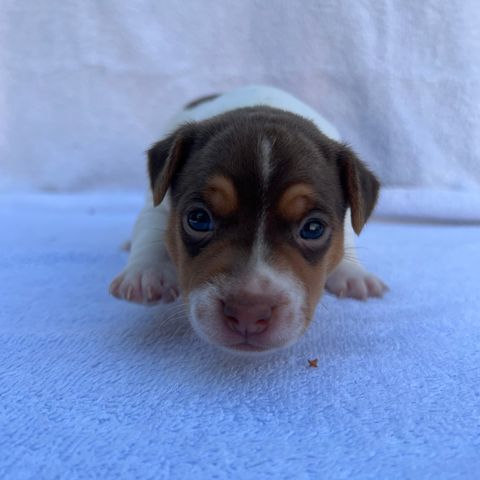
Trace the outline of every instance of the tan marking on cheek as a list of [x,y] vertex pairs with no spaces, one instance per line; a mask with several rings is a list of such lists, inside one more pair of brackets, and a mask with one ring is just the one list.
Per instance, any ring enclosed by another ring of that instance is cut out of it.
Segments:
[[238,260],[238,255],[235,255],[235,250],[231,244],[217,242],[211,246],[206,246],[202,252],[193,258],[189,256],[185,248],[179,234],[178,243],[179,247],[177,249],[178,253],[176,261],[177,270],[181,293],[186,299],[192,290],[199,287],[212,280],[217,276],[223,274],[230,274]]
[[213,279],[216,275],[223,274],[229,274],[239,262],[246,263],[246,259],[242,259],[241,256],[230,242],[217,242],[204,248],[201,253],[193,258],[189,256],[182,239],[182,223],[176,211],[172,208],[165,237],[165,241],[168,252],[177,269],[178,278],[180,285],[181,293],[187,301],[188,294],[194,289]]
[[309,264],[299,251],[290,245],[284,245],[274,252],[275,258],[274,264],[277,268],[291,272],[300,282],[304,287],[306,302],[303,309],[306,319],[306,327],[310,323],[316,307],[322,295],[328,274],[335,268],[342,258],[343,254],[343,231],[332,232],[332,240],[329,248],[322,260],[315,265]]
[[207,245],[200,254],[193,258],[186,256],[182,271],[181,280],[181,284],[185,294],[187,295],[194,289],[199,287],[212,280],[219,275],[225,274],[230,275],[239,261],[238,253],[231,242],[215,242],[215,244]]
[[344,255],[344,234],[343,223],[341,227],[338,231],[332,233],[332,238],[330,246],[325,258],[327,265],[327,273],[329,274],[335,269],[342,259]]
[[181,223],[176,210],[171,206],[170,214],[167,227],[165,234],[165,244],[168,252],[174,264],[178,266],[179,253],[178,249],[180,245],[180,233],[179,229]]
[[305,304],[302,308],[306,318],[306,324],[309,324],[314,311],[323,290],[326,280],[327,273],[326,268],[326,264],[323,260],[316,265],[309,264],[303,257],[299,251],[289,245],[285,245],[275,251],[275,266],[281,270],[285,270],[291,272],[295,278],[299,280],[304,289],[305,295]]
[[289,221],[298,221],[302,219],[308,211],[312,209],[315,204],[315,193],[312,187],[304,183],[298,183],[288,188],[282,195],[278,204],[278,210],[281,216],[282,216]]
[[208,183],[203,193],[204,197],[215,214],[221,216],[225,216],[234,212],[238,207],[238,199],[236,190],[231,180],[224,176],[216,175]]
[[182,226],[182,222],[177,212],[172,208],[169,220],[168,228],[165,236],[167,250],[172,260],[176,267],[181,293],[183,296],[185,293],[185,288],[184,286],[188,278],[190,264],[188,261],[189,257],[186,251],[182,238],[181,232]]

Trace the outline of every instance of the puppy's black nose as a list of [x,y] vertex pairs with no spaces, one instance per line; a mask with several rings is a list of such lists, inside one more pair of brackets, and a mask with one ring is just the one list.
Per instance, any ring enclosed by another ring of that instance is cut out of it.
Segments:
[[225,323],[233,330],[243,335],[250,335],[263,333],[269,326],[272,314],[272,307],[268,302],[252,303],[240,302],[225,302],[223,308]]

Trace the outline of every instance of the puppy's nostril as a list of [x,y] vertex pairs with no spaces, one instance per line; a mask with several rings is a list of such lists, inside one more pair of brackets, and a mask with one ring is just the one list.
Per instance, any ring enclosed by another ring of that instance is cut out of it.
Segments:
[[261,333],[267,329],[269,325],[269,320],[265,319],[259,319],[261,320],[257,320],[255,324],[257,328],[256,329],[256,333]]
[[259,303],[261,304],[229,303],[223,303],[223,310],[225,322],[230,329],[243,335],[250,334],[255,334],[264,332],[269,326],[272,313],[272,308],[267,304]]
[[233,331],[238,331],[238,323],[239,323],[237,319],[233,317],[225,315],[226,322],[229,328]]

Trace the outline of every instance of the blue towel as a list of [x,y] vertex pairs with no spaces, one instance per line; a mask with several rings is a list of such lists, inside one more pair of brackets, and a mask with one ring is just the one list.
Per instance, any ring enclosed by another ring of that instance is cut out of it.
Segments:
[[[324,297],[313,324],[301,341],[285,352],[255,359],[238,358],[216,350],[198,339],[183,316],[181,306],[147,308],[117,301],[107,295],[107,285],[126,260],[118,246],[127,238],[142,197],[137,195],[4,195],[0,197],[0,479],[34,478],[225,479],[478,478],[480,463],[480,227],[372,223],[361,236],[359,253],[369,268],[386,280],[392,289],[384,299],[361,302]],[[318,368],[309,367],[308,359],[318,359]]]

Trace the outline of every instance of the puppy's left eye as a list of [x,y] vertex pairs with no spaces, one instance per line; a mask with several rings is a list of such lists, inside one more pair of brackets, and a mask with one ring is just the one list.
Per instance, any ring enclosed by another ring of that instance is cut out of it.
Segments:
[[325,227],[321,221],[317,219],[308,219],[303,225],[300,231],[300,238],[307,240],[315,240],[320,238],[324,235],[325,231]]
[[187,222],[190,228],[198,232],[208,232],[213,230],[214,225],[211,216],[208,211],[202,208],[196,208],[190,211],[187,215]]

